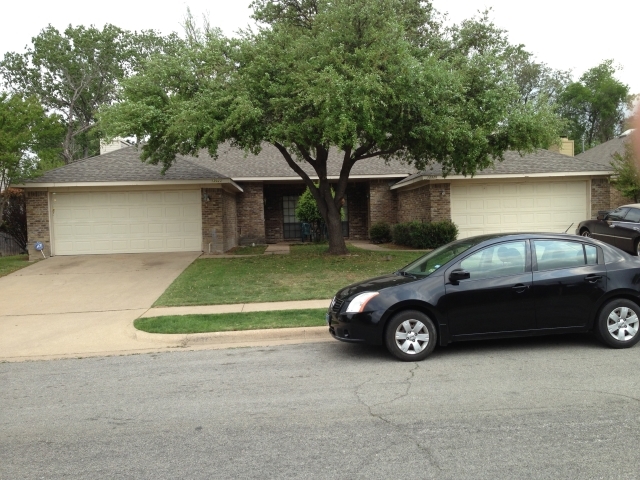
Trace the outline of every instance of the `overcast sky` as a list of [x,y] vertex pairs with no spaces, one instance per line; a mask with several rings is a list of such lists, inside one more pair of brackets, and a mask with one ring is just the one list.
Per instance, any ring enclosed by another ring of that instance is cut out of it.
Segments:
[[[507,30],[513,43],[522,43],[541,60],[556,68],[572,70],[576,79],[588,68],[595,66],[605,59],[612,59],[622,68],[617,77],[631,88],[632,93],[640,93],[640,0],[624,0],[614,3],[600,2],[596,3],[573,0],[542,0],[524,2],[511,0],[456,0],[452,1],[434,0],[435,8],[448,13],[451,20],[456,22],[474,15],[479,10],[492,7],[494,20],[497,25]],[[93,2],[70,0],[33,0],[24,4],[20,1],[4,2],[0,19],[0,56],[9,51],[22,52],[32,37],[49,23],[62,30],[69,24],[102,25],[109,23],[131,30],[156,29],[166,34],[172,31],[181,32],[181,22],[188,6],[195,15],[208,14],[212,25],[220,27],[229,36],[250,22],[249,0],[195,0],[166,2],[131,0],[110,0],[106,2]]]

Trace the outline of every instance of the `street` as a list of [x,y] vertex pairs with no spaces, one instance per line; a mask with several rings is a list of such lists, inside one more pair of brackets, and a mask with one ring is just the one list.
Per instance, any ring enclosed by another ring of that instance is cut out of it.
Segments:
[[0,364],[0,479],[115,478],[449,478],[453,479],[572,478],[640,478],[637,450],[640,439],[640,348],[614,350],[604,347],[588,334],[527,339],[462,343],[439,349],[422,363],[399,363],[382,349],[338,342],[258,348],[174,352],[123,356]]

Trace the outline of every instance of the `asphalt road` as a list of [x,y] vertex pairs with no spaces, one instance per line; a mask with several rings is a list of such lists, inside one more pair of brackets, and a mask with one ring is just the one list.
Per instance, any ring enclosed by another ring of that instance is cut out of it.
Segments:
[[381,349],[339,343],[170,353],[115,357],[0,364],[0,479],[111,478],[396,478],[401,479],[640,478],[640,347],[618,351],[605,348],[587,335],[460,344],[438,349],[429,359],[418,364],[396,362]]

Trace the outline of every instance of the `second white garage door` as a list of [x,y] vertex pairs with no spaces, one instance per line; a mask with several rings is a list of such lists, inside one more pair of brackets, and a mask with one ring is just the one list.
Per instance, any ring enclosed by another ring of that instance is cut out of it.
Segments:
[[202,228],[200,190],[154,191],[85,192],[79,193],[53,193],[51,197],[54,255],[63,255],[125,253],[190,251],[199,251],[202,247]]
[[451,215],[453,222],[458,225],[460,238],[483,234],[509,232],[564,232],[573,222],[570,233],[579,222],[588,218],[588,180],[578,181],[559,181],[499,182],[451,184]]

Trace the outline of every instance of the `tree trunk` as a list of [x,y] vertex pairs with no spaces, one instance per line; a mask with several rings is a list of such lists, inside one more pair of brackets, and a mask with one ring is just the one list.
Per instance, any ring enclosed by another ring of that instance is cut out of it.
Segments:
[[326,204],[326,214],[324,219],[327,227],[329,246],[328,254],[345,255],[349,253],[346,246],[342,232],[342,221],[340,209],[335,205],[341,201],[341,199],[334,199],[331,194],[331,190],[329,187],[327,190],[321,189],[321,193]]

